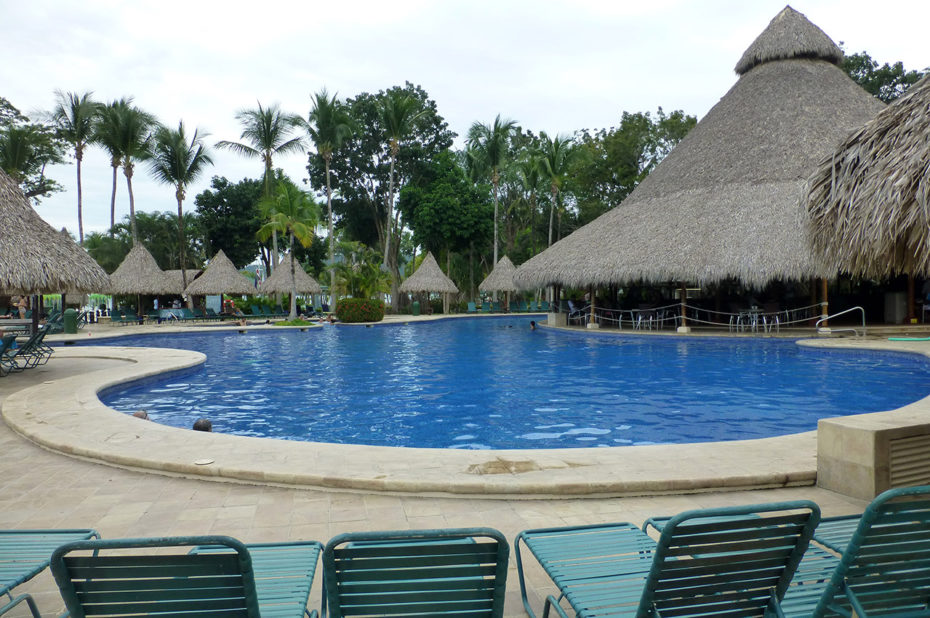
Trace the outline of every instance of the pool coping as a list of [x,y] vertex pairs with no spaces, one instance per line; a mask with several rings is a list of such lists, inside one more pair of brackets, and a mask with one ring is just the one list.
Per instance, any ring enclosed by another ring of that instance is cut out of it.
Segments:
[[[190,431],[141,420],[106,407],[96,395],[101,390],[154,375],[194,367],[205,362],[204,354],[176,349],[82,346],[59,348],[50,363],[81,362],[88,366],[88,373],[52,379],[9,395],[2,405],[2,417],[14,431],[48,450],[96,462],[151,472],[217,480],[338,490],[428,495],[465,495],[476,498],[569,498],[669,494],[811,485],[817,481],[817,431],[763,439],[675,445],[651,445],[599,448],[482,451],[365,446],[289,441]],[[915,352],[930,357],[930,343],[838,340],[809,340],[801,345]],[[886,414],[930,408],[930,397]],[[122,361],[118,367],[94,368],[96,358]]]

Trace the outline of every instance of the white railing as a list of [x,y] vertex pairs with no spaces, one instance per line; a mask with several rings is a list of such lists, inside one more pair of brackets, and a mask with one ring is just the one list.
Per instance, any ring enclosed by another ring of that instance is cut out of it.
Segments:
[[[841,332],[853,332],[857,337],[866,335],[866,320],[864,308],[860,306],[856,306],[832,315],[823,317],[815,323],[815,328],[818,334],[831,334]],[[856,328],[842,328],[838,329],[826,328],[821,328],[821,324],[824,322],[854,311],[860,311],[862,316],[862,330],[861,334]]]

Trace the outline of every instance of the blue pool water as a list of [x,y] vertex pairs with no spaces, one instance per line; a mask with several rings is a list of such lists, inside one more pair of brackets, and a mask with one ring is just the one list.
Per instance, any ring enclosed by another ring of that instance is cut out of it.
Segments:
[[678,443],[767,437],[815,429],[818,418],[891,409],[920,399],[930,393],[930,363],[916,355],[808,349],[785,340],[655,337],[612,337],[529,329],[529,318],[464,319],[370,328],[329,326],[307,332],[199,333],[121,338],[111,344],[182,348],[206,352],[206,366],[189,372],[114,389],[100,395],[106,404],[127,413],[144,408],[156,422],[187,428],[199,417],[208,417],[219,432],[297,440],[398,446],[496,449],[613,446],[656,443]]

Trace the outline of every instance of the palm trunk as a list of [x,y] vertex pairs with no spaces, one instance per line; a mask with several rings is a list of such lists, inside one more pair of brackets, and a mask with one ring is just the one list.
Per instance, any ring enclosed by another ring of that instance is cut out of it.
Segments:
[[389,191],[386,206],[386,225],[383,266],[388,269],[392,232],[392,226],[393,218],[392,214],[393,206],[394,176],[395,160],[396,156],[393,152],[392,146],[392,155],[390,164],[389,181]]
[[329,250],[329,260],[330,282],[331,310],[335,311],[335,284],[336,277],[335,272],[334,249],[334,232],[332,202],[332,194],[330,178],[330,157],[324,157],[326,177],[327,196],[328,218]]
[[[492,175],[492,181],[494,188],[494,227],[493,250],[493,267],[496,267],[498,260],[498,191],[499,178],[496,168]],[[497,291],[495,290],[492,294],[492,301],[497,302]]]
[[552,191],[552,195],[549,221],[548,242],[547,246],[551,246],[553,241],[554,213],[555,213],[557,190],[553,187]]
[[82,155],[79,149],[76,149],[77,187],[78,211],[79,243],[83,246],[84,238],[82,210]]
[[131,162],[127,162],[127,163],[123,170],[127,180],[127,186],[129,194],[130,212],[130,219],[131,233],[134,247],[138,242],[137,227],[135,217],[134,198],[131,181],[133,173],[132,168],[133,167]]
[[185,291],[187,286],[185,263],[185,237],[183,217],[182,204],[183,189],[179,186],[176,193],[178,208],[179,251],[179,264],[182,275],[182,284]]
[[115,207],[117,188],[117,172],[118,164],[114,163],[112,165],[113,172],[112,177],[111,209],[111,220],[110,233],[113,234],[113,228],[115,225]]
[[290,234],[289,250],[291,283],[292,283],[291,292],[289,316],[289,321],[296,320],[297,316],[296,305],[296,299],[297,291],[296,286],[295,263],[293,248],[294,238],[294,233]]

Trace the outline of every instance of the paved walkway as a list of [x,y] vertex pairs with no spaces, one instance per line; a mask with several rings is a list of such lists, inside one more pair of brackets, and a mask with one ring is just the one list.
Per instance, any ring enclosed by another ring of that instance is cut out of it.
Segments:
[[[214,533],[228,534],[249,542],[307,539],[324,541],[341,532],[355,530],[482,526],[497,527],[511,540],[519,530],[537,527],[627,521],[639,524],[649,515],[670,514],[693,508],[807,498],[817,501],[828,516],[862,511],[865,503],[812,487],[636,497],[569,499],[483,499],[384,494],[361,491],[348,492],[268,485],[222,482],[153,474],[90,462],[44,450],[0,423],[0,528],[93,527],[105,537],[183,535]],[[87,372],[114,374],[126,369],[127,360],[118,358],[68,359],[81,348],[62,348],[46,366],[0,379],[0,405],[5,414],[9,403],[50,385],[61,395],[62,391],[87,382]],[[43,614],[55,615],[63,608],[49,574],[45,573],[21,589],[35,593]],[[507,600],[507,616],[523,616],[514,568],[510,570]],[[675,465],[683,476],[702,477],[714,459],[713,453],[707,462],[678,461]],[[529,574],[533,601],[537,607],[547,592],[545,577],[535,570]],[[153,425],[117,414],[109,420],[131,422],[147,431]],[[39,412],[51,402],[32,399],[30,411]],[[313,606],[319,606],[320,584],[317,580],[311,597]],[[611,471],[618,478],[630,472],[620,464]],[[188,439],[201,434],[181,432]]]

